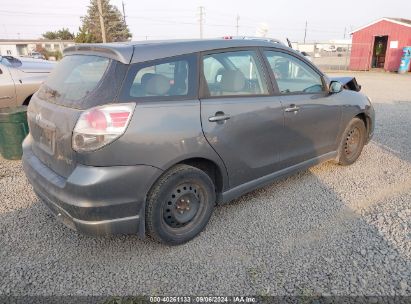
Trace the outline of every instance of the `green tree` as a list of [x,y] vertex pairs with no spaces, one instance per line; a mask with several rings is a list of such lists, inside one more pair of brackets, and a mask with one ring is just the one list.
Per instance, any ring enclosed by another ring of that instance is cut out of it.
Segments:
[[54,40],[58,39],[57,37],[57,33],[53,31],[48,31],[42,34],[42,35],[45,39]]
[[74,40],[75,36],[74,34],[70,32],[68,28],[62,28],[61,30],[57,31],[58,39],[65,40]]
[[75,38],[75,42],[78,43],[92,43],[97,42],[96,40],[90,31],[83,25],[84,26],[79,27],[79,31],[76,36]]
[[[124,22],[122,15],[116,6],[111,5],[109,0],[101,0],[102,4],[102,16],[103,14],[107,42],[115,42],[126,41],[132,36],[127,26]],[[90,4],[88,7],[87,14],[81,18],[82,24],[75,39],[76,43],[95,43],[102,42],[102,38],[100,25],[98,5],[97,4],[97,0],[90,0]]]
[[41,35],[46,39],[53,40],[72,40],[75,38],[74,34],[70,32],[68,28],[62,28],[61,30],[55,31],[48,31]]

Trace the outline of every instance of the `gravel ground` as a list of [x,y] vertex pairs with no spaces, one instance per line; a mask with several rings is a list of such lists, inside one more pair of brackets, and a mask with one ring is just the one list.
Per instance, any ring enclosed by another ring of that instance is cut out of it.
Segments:
[[79,235],[58,223],[39,202],[23,174],[20,161],[0,161],[0,295],[134,295],[138,294],[185,295],[320,295],[411,295],[411,76],[380,73],[357,73],[357,77],[365,92],[373,99],[377,115],[376,133],[372,142],[367,146],[358,162],[349,167],[342,167],[329,163],[322,164],[244,196],[228,205],[217,208],[206,230],[196,239],[182,246],[168,247],[132,236],[106,237],[95,238]]

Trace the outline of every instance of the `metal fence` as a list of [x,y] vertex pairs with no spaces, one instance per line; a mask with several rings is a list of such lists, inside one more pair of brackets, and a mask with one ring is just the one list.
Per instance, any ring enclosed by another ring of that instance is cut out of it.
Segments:
[[369,44],[341,44],[319,43],[314,43],[310,44],[298,44],[294,47],[301,52],[304,52],[309,55],[312,61],[322,70],[347,70],[351,69],[360,70],[368,70],[370,67],[372,52],[372,46]]

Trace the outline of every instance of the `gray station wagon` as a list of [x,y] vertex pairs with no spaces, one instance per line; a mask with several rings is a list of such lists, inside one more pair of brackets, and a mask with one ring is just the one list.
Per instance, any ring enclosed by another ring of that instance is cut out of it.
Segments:
[[374,111],[369,98],[340,82],[330,79],[300,54],[285,46],[263,40],[228,40],[168,41],[78,45],[66,49],[62,60],[32,99],[28,109],[30,134],[23,143],[23,163],[25,172],[35,191],[57,218],[70,227],[80,232],[95,235],[137,233],[141,236],[147,234],[156,240],[172,245],[184,243],[199,234],[207,225],[215,205],[226,203],[252,190],[270,183],[276,179],[325,161],[333,160],[342,165],[352,164],[359,156],[363,147],[373,135]]

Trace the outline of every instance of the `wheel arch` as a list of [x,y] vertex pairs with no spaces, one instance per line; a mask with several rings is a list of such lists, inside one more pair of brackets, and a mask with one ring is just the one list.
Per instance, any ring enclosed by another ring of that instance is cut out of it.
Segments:
[[27,106],[28,106],[33,95],[32,93],[31,95],[30,95],[24,100],[22,105]]
[[217,162],[205,157],[191,157],[186,159],[177,160],[168,165],[166,168],[162,168],[163,172],[156,180],[153,184],[154,185],[159,178],[166,172],[177,165],[182,164],[188,165],[196,168],[206,173],[210,178],[214,184],[217,197],[223,192],[227,190],[229,185],[228,182],[228,176],[225,168],[223,164],[218,164]]
[[354,118],[358,118],[362,120],[364,123],[367,131],[367,135],[369,133],[369,129],[370,119],[366,114],[365,112],[361,112],[357,114]]
[[226,186],[225,182],[226,182],[222,169],[218,165],[218,164],[211,160],[206,158],[198,157],[191,158],[185,159],[175,164],[176,165],[181,164],[185,164],[199,169],[206,173],[211,179],[215,186],[216,193],[222,193]]
[[373,123],[373,116],[367,108],[368,107],[362,107],[357,106],[353,107],[348,107],[343,110],[341,124],[339,133],[337,138],[339,144],[341,140],[345,129],[349,123],[353,118],[357,118],[362,120],[364,123],[366,130],[367,137],[367,141],[365,142],[369,143],[368,142],[374,126],[372,125]]
[[[340,125],[340,130],[336,139],[336,146],[337,152],[340,148],[340,146],[342,142],[344,134],[344,132],[346,128],[352,119],[356,118],[361,119],[364,123],[366,130],[367,137],[366,142],[366,144],[369,140],[369,137],[371,129],[372,118],[368,115],[366,111],[361,109],[357,109],[357,111],[355,111],[343,113],[343,117],[341,127]],[[336,159],[338,160],[339,158],[339,154]]]
[[373,113],[367,113],[367,111],[363,112],[358,113],[356,116],[355,116],[363,121],[365,125],[367,137],[366,140],[366,144],[370,141],[373,135],[374,130],[374,126],[375,122],[374,120]]

